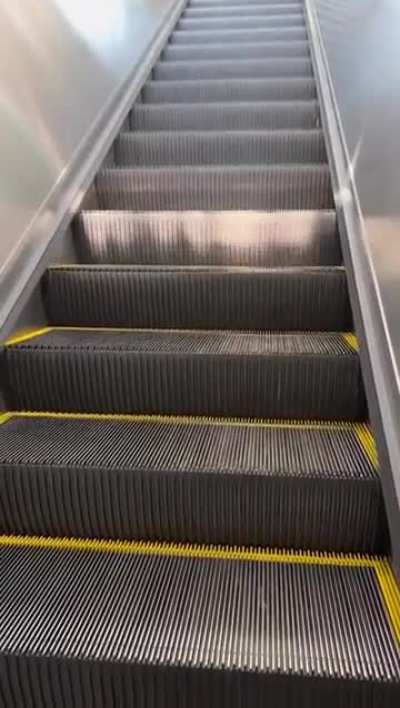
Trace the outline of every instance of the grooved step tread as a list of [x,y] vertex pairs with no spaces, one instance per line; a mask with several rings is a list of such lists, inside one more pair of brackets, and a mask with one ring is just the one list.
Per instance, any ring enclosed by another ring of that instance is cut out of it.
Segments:
[[219,103],[229,101],[233,102],[280,101],[312,100],[316,99],[316,87],[314,79],[297,77],[293,78],[283,77],[285,78],[217,79],[199,79],[194,82],[181,80],[147,81],[142,90],[143,103],[191,103],[196,102],[200,103],[215,102]]
[[241,554],[195,548],[89,543],[58,540],[22,539],[5,537],[0,549],[0,562],[4,571],[0,594],[3,619],[0,628],[0,669],[8,706],[28,705],[34,689],[37,695],[46,695],[54,706],[72,694],[80,708],[95,691],[98,706],[112,705],[112,696],[139,696],[142,706],[174,705],[183,685],[186,699],[193,708],[204,706],[205,697],[217,706],[222,695],[226,704],[238,708],[245,703],[261,706],[261,697],[270,696],[275,705],[286,705],[289,690],[299,703],[317,708],[349,703],[394,708],[399,698],[400,657],[386,598],[395,581],[388,563],[353,557],[298,557],[294,554],[270,554],[271,560],[241,560]]
[[225,43],[232,43],[236,44],[245,43],[286,41],[305,41],[308,39],[306,27],[272,27],[270,28],[236,29],[195,30],[175,31],[171,34],[169,41],[172,44],[193,44],[197,43],[202,44],[209,42],[212,44]]
[[3,353],[3,366],[8,386],[8,404],[13,409],[125,412],[143,412],[279,418],[357,420],[365,418],[365,403],[358,355],[351,336],[333,333],[246,333],[223,331],[91,329],[54,328],[6,347]]
[[267,29],[278,28],[305,27],[304,13],[296,13],[294,14],[261,16],[229,17],[218,17],[204,18],[182,17],[178,22],[175,31],[207,31],[235,29],[258,29],[263,28]]
[[327,158],[323,134],[320,129],[310,130],[236,131],[207,131],[137,132],[121,133],[115,144],[115,156],[116,164],[122,167],[131,166],[153,167],[170,165],[174,166],[191,165],[245,165],[258,164],[262,165],[275,164],[326,164]]
[[301,40],[288,42],[282,41],[255,43],[241,43],[236,45],[227,43],[220,44],[218,43],[214,44],[208,43],[203,44],[197,43],[192,45],[170,44],[165,47],[162,53],[161,58],[165,61],[187,61],[221,59],[254,59],[271,58],[310,57],[309,45],[307,41]]
[[347,331],[353,327],[344,268],[294,268],[272,269],[235,267],[142,266],[118,267],[102,266],[71,266],[50,268],[46,276],[45,299],[49,323],[57,325],[135,327],[155,327],[204,329],[307,330]]
[[379,479],[376,470],[376,451],[371,433],[366,425],[264,422],[136,416],[120,419],[114,416],[12,415],[0,428],[1,533],[10,533],[126,539],[135,538],[317,549],[323,550],[377,553],[384,549],[386,525]]
[[75,221],[75,240],[83,262],[108,264],[231,265],[269,267],[286,266],[337,265],[342,261],[334,211],[255,212],[251,211],[233,212],[204,212],[194,211],[172,212],[88,211],[80,212]]
[[226,78],[231,79],[246,78],[253,79],[260,78],[313,77],[311,60],[307,58],[294,58],[242,59],[238,60],[226,59],[215,59],[191,61],[162,61],[156,64],[152,71],[153,80],[159,81],[172,80],[172,81],[183,80],[190,81],[208,79],[219,79]]
[[172,166],[105,169],[99,172],[96,181],[96,191],[101,209],[124,209],[142,211],[155,211],[196,209],[201,210],[285,210],[332,209],[334,204],[328,164],[285,165],[201,166]]

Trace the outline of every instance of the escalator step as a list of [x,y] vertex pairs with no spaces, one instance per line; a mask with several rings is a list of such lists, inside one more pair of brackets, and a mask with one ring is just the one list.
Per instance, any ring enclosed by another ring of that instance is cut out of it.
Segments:
[[191,103],[196,102],[201,103],[214,102],[221,103],[228,101],[247,103],[257,101],[301,101],[314,100],[316,96],[316,86],[313,78],[298,78],[240,79],[208,79],[193,81],[150,81],[143,86],[142,95],[144,103]]
[[231,78],[235,79],[242,78],[250,78],[248,79],[275,77],[312,77],[312,66],[309,58],[280,58],[248,60],[225,60],[187,61],[183,62],[161,61],[153,69],[153,79],[170,81],[183,80],[194,80]]
[[242,4],[229,6],[201,7],[189,6],[184,11],[182,15],[184,19],[231,17],[273,16],[278,16],[293,15],[303,13],[303,4],[295,1],[290,4],[259,4],[247,5],[244,1]]
[[309,57],[309,44],[305,41],[296,41],[290,42],[278,41],[276,42],[257,43],[251,44],[242,43],[237,45],[226,43],[221,45],[217,44],[212,45],[208,43],[191,45],[175,44],[167,45],[163,51],[162,58],[165,61],[187,61],[221,59],[252,59],[283,58],[296,57],[305,58]]
[[200,8],[204,9],[209,8],[215,9],[220,8],[233,8],[240,7],[244,5],[249,8],[260,7],[274,7],[278,6],[283,9],[289,5],[296,4],[304,8],[304,3],[300,2],[294,3],[294,0],[263,0],[263,3],[258,0],[253,0],[247,4],[242,1],[244,0],[192,0],[186,7],[191,9]]
[[0,533],[12,533],[97,538],[166,540],[204,543],[303,548],[327,551],[381,553],[384,549],[386,525],[379,477],[376,470],[373,438],[366,425],[282,424],[276,421],[252,423],[223,419],[194,419],[143,416],[119,417],[32,416],[12,417],[0,427],[0,474],[1,500]]
[[399,704],[400,661],[394,614],[400,605],[392,569],[387,561],[366,557],[227,550],[207,547],[11,537],[1,537],[0,562],[2,568],[0,644],[0,678],[7,708],[35,705],[110,708],[133,705],[139,708],[171,708],[179,705],[200,708],[225,705],[234,708],[265,706],[266,695],[271,706],[305,706],[312,708],[343,706],[393,708]]
[[291,102],[279,101],[266,103],[260,102],[251,104],[241,103],[181,104],[136,104],[132,110],[130,117],[130,126],[132,130],[147,131],[223,130],[227,131],[236,130],[289,130],[314,129],[320,127],[320,115],[317,101],[299,101]]
[[211,31],[235,29],[259,29],[263,28],[268,29],[278,27],[283,27],[286,29],[292,27],[305,27],[304,13],[297,13],[295,14],[276,15],[266,16],[262,15],[258,16],[224,17],[198,18],[184,17],[178,21],[176,31]]
[[269,166],[215,166],[107,169],[100,172],[96,179],[96,191],[101,209],[124,209],[141,211],[190,210],[241,210],[333,209],[333,198],[328,165],[273,165]]
[[120,327],[265,330],[347,331],[352,328],[351,314],[344,268],[288,268],[272,270],[228,267],[108,266],[52,267],[47,273],[45,299],[50,324],[80,326],[111,326]]
[[219,131],[193,132],[133,132],[121,133],[115,144],[115,164],[121,167],[140,166],[145,167],[191,165],[235,165],[299,163],[309,164],[314,163],[319,164],[328,162],[322,130],[316,130],[284,131],[280,130],[270,131],[245,131],[239,132]]
[[338,265],[342,263],[335,211],[284,212],[148,212],[88,211],[79,213],[75,221],[75,241],[83,262],[98,264],[216,265],[255,266],[261,267]]
[[351,335],[336,333],[259,333],[220,331],[97,329],[52,328],[40,335],[22,342],[6,346],[3,351],[3,373],[7,389],[7,404],[10,409],[122,413],[132,412],[300,419],[342,420],[354,421],[365,418],[366,410],[358,355]]
[[192,31],[176,31],[172,33],[169,40],[171,44],[181,44],[185,45],[196,44],[204,44],[208,42],[211,44],[232,43],[244,43],[288,41],[305,41],[308,39],[307,32],[305,27],[277,27],[268,29],[263,28],[255,29],[239,29]]

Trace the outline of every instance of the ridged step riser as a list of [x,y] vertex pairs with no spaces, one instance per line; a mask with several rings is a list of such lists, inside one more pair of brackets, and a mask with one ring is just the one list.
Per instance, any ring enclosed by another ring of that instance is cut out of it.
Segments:
[[190,18],[184,18],[179,21],[176,28],[177,31],[208,31],[236,29],[261,29],[259,28],[271,29],[277,27],[289,28],[294,27],[305,27],[305,22],[303,14],[293,14],[295,15],[273,16],[262,16],[245,17],[203,18],[196,19]]
[[136,166],[149,167],[162,166],[237,165],[245,165],[258,164],[262,165],[287,163],[322,164],[327,162],[327,158],[322,130],[291,132],[276,131],[268,133],[258,133],[242,134],[225,132],[215,133],[185,133],[181,132],[143,133],[125,133],[116,141],[115,154],[116,165],[123,167]]
[[238,61],[230,60],[184,62],[160,62],[154,68],[152,74],[154,80],[173,81],[183,80],[190,81],[209,79],[233,79],[244,78],[255,79],[260,78],[313,77],[312,65],[310,59],[296,59],[242,60]]
[[237,17],[241,17],[246,18],[256,16],[279,16],[303,14],[303,5],[300,3],[296,3],[281,5],[261,5],[246,5],[244,2],[242,5],[222,7],[222,6],[198,8],[189,6],[182,14],[182,19],[224,18]]
[[276,42],[232,45],[228,43],[219,45],[203,44],[205,45],[198,44],[187,46],[178,44],[166,46],[161,56],[164,61],[183,62],[201,60],[224,60],[228,59],[237,60],[285,58],[297,57],[302,58],[309,58],[310,54],[309,50],[309,46],[307,42],[296,41],[292,42]]
[[294,419],[341,420],[359,420],[365,417],[365,402],[358,356],[340,335],[291,334],[277,335],[202,332],[146,331],[126,332],[61,330],[42,336],[32,343],[6,347],[3,356],[3,374],[6,382],[7,404],[11,410],[71,411],[117,413],[150,413]]
[[202,131],[278,130],[294,130],[315,129],[320,127],[320,116],[317,101],[298,102],[255,103],[247,106],[241,103],[183,104],[165,104],[161,105],[137,104],[133,109],[130,115],[130,129],[136,131]]
[[379,479],[353,429],[291,427],[283,428],[226,424],[147,422],[120,422],[110,419],[99,420],[22,418],[11,420],[0,427],[0,485],[2,492],[0,503],[0,532],[61,537],[135,539],[307,549],[342,552],[382,553],[385,524]]
[[264,330],[349,331],[352,325],[345,273],[341,270],[260,272],[256,271],[246,273],[199,270],[109,270],[83,269],[50,269],[46,281],[46,303],[49,322],[56,325],[166,328]]
[[96,190],[100,208],[143,211],[186,210],[284,210],[333,209],[333,199],[328,166],[307,166],[235,167],[197,167],[165,168],[110,169],[99,173],[96,180]]
[[229,102],[241,102],[245,104],[249,102],[282,101],[302,101],[315,100],[317,96],[315,83],[313,79],[293,78],[274,79],[262,79],[198,80],[194,82],[186,81],[180,81],[148,82],[142,89],[142,102],[155,104],[164,103],[201,103],[214,102],[218,103]]
[[184,45],[195,44],[203,44],[209,42],[210,44],[231,43],[246,43],[287,41],[307,41],[308,37],[306,29],[301,27],[283,28],[278,28],[265,29],[223,30],[187,31],[176,31],[172,33],[169,40],[171,44],[180,44]]
[[342,261],[334,212],[294,212],[271,214],[270,213],[234,212],[166,212],[137,214],[130,212],[82,212],[75,220],[75,242],[82,262],[103,264],[210,265],[256,266],[265,267],[323,265],[339,265]]

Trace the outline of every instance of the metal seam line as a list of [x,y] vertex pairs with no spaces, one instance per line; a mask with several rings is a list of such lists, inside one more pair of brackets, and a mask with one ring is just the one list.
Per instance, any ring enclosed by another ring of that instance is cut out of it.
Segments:
[[313,565],[346,567],[351,568],[370,568],[374,570],[382,599],[396,639],[400,644],[400,591],[391,567],[387,559],[365,555],[357,555],[272,549],[205,545],[149,542],[145,541],[118,541],[72,538],[1,535],[0,540],[0,548],[6,546],[85,552],[100,552],[167,556],[211,559]]

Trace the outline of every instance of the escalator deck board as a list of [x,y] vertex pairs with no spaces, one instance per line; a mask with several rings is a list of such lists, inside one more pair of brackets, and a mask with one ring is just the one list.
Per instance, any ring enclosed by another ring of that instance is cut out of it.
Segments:
[[340,704],[356,706],[378,705],[384,708],[398,706],[400,669],[397,614],[399,600],[389,563],[368,557],[337,556],[254,551],[154,544],[0,537],[0,565],[3,570],[0,591],[0,671],[2,691],[7,697],[7,706],[28,705],[34,691],[52,698],[50,705],[60,705],[60,692],[66,704],[84,708],[90,695],[96,706],[115,706],[128,686],[137,706],[173,706],[182,691],[191,706],[217,705],[223,695],[225,705],[241,707],[252,697],[251,705],[262,706],[267,694],[275,705],[336,706]]
[[381,551],[386,530],[374,442],[368,427],[361,424],[285,423],[277,421],[252,422],[240,420],[130,416],[126,417],[64,414],[13,413],[0,428],[0,486],[2,490],[0,533],[10,533],[107,538],[135,538],[254,545],[376,553]]
[[3,353],[9,404],[13,409],[23,409],[120,412],[152,412],[199,415],[244,416],[275,418],[361,420],[365,415],[365,403],[358,355],[353,335],[334,333],[260,333],[223,331],[87,329],[52,328],[34,339],[7,346]]

